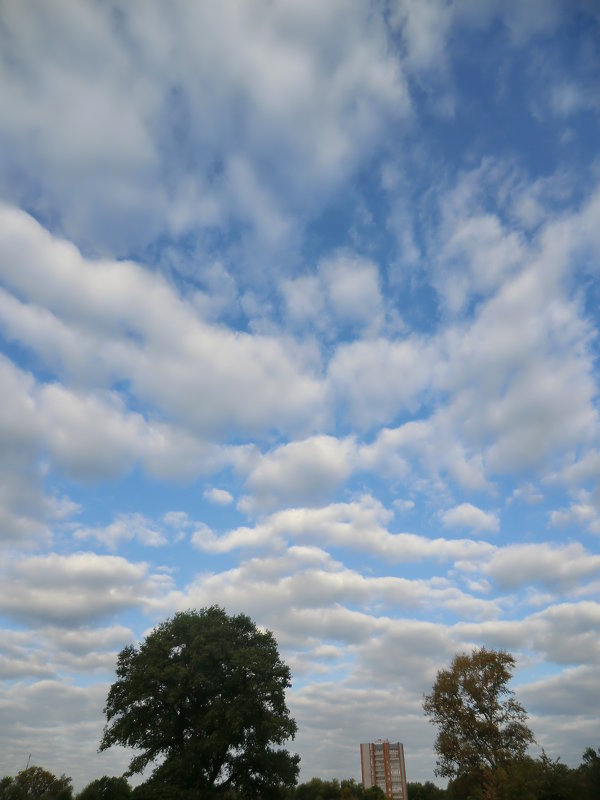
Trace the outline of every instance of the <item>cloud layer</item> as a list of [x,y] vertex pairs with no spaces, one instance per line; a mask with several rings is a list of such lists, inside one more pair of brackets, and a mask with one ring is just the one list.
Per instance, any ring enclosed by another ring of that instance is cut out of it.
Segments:
[[28,751],[36,764],[73,775],[77,789],[101,774],[119,774],[128,760],[125,752],[96,753],[117,652],[177,610],[218,603],[273,630],[294,677],[289,703],[298,722],[302,777],[359,777],[358,742],[381,737],[404,740],[409,780],[433,778],[433,732],[422,715],[421,697],[456,652],[481,644],[509,649],[519,659],[514,688],[531,715],[537,741],[552,756],[574,765],[599,736],[596,689],[600,665],[600,429],[598,415],[598,255],[600,244],[599,104],[596,97],[598,12],[590,3],[408,0],[361,2],[225,2],[200,6],[64,1],[49,10],[9,1],[0,10],[0,93],[11,112],[0,116],[0,621],[0,772],[14,775]]

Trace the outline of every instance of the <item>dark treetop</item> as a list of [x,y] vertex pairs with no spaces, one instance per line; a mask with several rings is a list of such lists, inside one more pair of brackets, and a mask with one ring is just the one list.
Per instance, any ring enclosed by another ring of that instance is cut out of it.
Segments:
[[228,616],[222,608],[214,607],[179,613],[156,628],[139,647],[128,646],[118,655],[117,679],[110,689],[105,709],[107,720],[100,750],[118,744],[135,748],[139,752],[131,760],[128,774],[142,772],[149,764],[156,764],[147,788],[155,787],[159,796],[166,796],[167,787],[177,796],[220,797],[233,790],[248,798],[276,798],[296,783],[299,757],[278,746],[295,735],[296,727],[285,703],[285,691],[290,685],[290,670],[280,659],[273,633],[260,631],[246,615]]

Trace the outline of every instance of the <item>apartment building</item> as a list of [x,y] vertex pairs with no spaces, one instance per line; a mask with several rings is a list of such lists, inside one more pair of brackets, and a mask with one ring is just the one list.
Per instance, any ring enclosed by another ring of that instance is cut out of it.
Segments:
[[403,744],[399,742],[391,743],[387,740],[378,740],[372,743],[361,743],[360,748],[361,756],[362,782],[365,789],[377,785],[384,791],[386,798],[393,800],[407,800],[406,777]]

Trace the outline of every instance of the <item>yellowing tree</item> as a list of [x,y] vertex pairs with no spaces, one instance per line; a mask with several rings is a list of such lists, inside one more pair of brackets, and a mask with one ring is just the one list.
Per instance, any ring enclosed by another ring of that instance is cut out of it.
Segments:
[[458,779],[469,778],[481,784],[484,798],[495,798],[506,769],[513,761],[523,756],[534,737],[526,722],[527,714],[508,687],[515,665],[515,658],[507,652],[480,648],[469,654],[456,654],[449,669],[439,670],[431,693],[425,696],[423,705],[426,714],[439,729],[435,747],[438,756],[436,773],[441,776]]

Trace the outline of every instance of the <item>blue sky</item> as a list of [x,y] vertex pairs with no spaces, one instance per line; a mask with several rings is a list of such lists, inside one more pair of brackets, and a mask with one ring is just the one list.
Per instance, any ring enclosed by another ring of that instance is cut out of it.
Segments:
[[421,697],[455,652],[482,645],[509,649],[519,660],[514,683],[541,748],[575,766],[586,746],[599,744],[600,588],[600,429],[598,413],[598,253],[600,249],[600,15],[595,2],[469,0],[171,3],[68,2],[25,4],[14,1],[0,9],[0,440],[0,625],[0,772],[14,775],[28,760],[74,776],[75,785],[125,769],[126,752],[96,753],[117,652],[177,610],[217,603],[273,630],[295,679],[288,700],[300,730],[292,746],[302,757],[302,778],[359,776],[359,742],[381,737],[404,741],[409,781],[434,776],[433,730],[422,715]]

